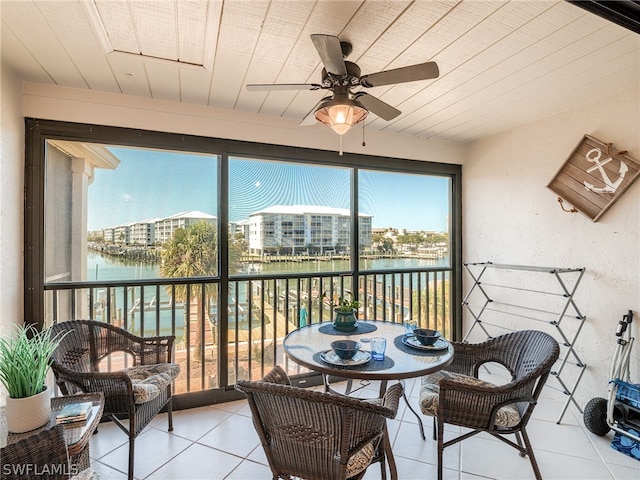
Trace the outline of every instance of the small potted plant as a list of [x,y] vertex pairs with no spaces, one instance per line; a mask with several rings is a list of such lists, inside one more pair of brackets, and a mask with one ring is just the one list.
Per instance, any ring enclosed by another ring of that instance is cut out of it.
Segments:
[[8,391],[6,410],[7,427],[10,432],[21,433],[41,427],[49,421],[51,412],[49,392],[45,384],[47,374],[49,370],[53,353],[60,343],[63,335],[52,336],[49,329],[37,330],[34,325],[27,326],[17,326],[13,336],[0,338],[0,381]]
[[357,328],[357,320],[356,315],[360,305],[359,301],[353,298],[349,299],[345,297],[339,297],[338,300],[331,304],[335,313],[334,328],[341,331],[355,331]]

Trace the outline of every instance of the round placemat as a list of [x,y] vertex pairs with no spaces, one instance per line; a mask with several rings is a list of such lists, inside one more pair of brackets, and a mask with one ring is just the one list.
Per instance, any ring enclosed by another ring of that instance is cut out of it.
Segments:
[[[441,355],[447,352],[449,348],[445,349],[428,351],[410,347],[406,345],[402,342],[404,335],[400,335],[394,338],[394,343],[395,347],[405,353],[413,355],[424,356],[428,356]],[[449,342],[443,338],[443,340],[447,343],[447,347],[449,346]]]
[[321,333],[329,335],[358,335],[370,333],[378,329],[374,324],[364,322],[359,320],[357,323],[357,328],[353,331],[349,332],[347,331],[341,331],[334,328],[332,323],[321,326],[318,330]]
[[389,369],[393,367],[395,363],[389,356],[385,355],[385,359],[381,361],[371,359],[370,361],[366,363],[361,365],[351,366],[343,366],[335,365],[328,363],[324,362],[321,357],[322,352],[318,352],[313,355],[313,360],[319,364],[328,365],[336,369],[342,370],[355,371],[376,371]]

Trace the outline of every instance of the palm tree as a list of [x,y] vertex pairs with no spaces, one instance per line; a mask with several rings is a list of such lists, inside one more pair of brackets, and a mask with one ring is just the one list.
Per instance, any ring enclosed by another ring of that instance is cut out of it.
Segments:
[[[218,261],[217,234],[216,226],[204,221],[177,229],[171,239],[164,244],[161,256],[161,265],[160,270],[161,276],[171,278],[185,278],[211,276],[216,274]],[[190,298],[196,302],[197,318],[197,328],[193,359],[197,361],[202,358],[203,344],[203,336],[205,316],[208,317],[211,305],[217,298],[217,287],[211,283],[205,286],[204,299],[204,309],[199,305],[202,295],[202,285],[195,284],[190,287]],[[175,301],[187,302],[187,284],[175,285]]]

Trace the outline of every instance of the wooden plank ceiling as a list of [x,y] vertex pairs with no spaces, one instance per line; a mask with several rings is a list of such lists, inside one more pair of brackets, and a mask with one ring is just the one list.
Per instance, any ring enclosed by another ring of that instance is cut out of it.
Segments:
[[[430,61],[438,63],[441,75],[435,79],[367,89],[368,93],[403,111],[399,117],[387,122],[371,114],[366,128],[389,133],[465,142],[493,135],[513,127],[565,111],[595,99],[621,92],[640,82],[640,35],[566,2],[553,0],[480,1],[476,0],[315,0],[161,0],[1,1],[2,24],[2,58],[27,81],[112,92],[257,113],[302,120],[327,91],[248,92],[244,87],[246,83],[320,83],[322,66],[309,35],[315,33],[336,35],[354,45],[349,60],[358,64],[364,74]],[[327,128],[319,125],[299,128]]]

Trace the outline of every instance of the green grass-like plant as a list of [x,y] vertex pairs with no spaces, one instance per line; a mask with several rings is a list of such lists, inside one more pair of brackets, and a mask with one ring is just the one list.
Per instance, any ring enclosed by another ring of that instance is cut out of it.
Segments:
[[0,339],[0,381],[6,388],[11,398],[24,398],[36,395],[44,390],[46,376],[50,367],[51,357],[63,338],[64,332],[56,336],[51,335],[50,329],[44,329],[40,331],[33,325],[17,326],[13,336]]
[[[352,297],[350,300],[345,297],[339,297],[337,300],[331,303],[332,308],[337,312],[345,313],[349,313],[356,310],[360,307],[360,302]],[[321,296],[322,300],[323,299],[328,297],[325,291]]]

